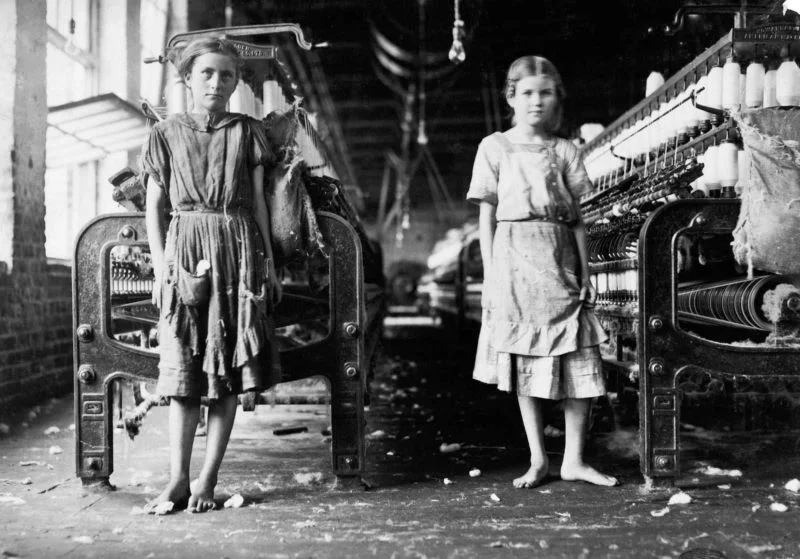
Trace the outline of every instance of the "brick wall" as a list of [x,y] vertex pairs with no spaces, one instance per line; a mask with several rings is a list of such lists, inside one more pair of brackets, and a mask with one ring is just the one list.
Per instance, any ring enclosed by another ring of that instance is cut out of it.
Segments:
[[[18,262],[14,273],[0,277],[0,415],[20,406],[39,402],[43,397],[60,396],[72,391],[72,344],[71,269],[66,266],[37,265],[34,261],[27,266],[20,266]],[[24,274],[19,271],[20,267],[29,269]]]
[[[62,335],[69,330],[59,329],[55,318],[48,311],[51,300],[51,283],[44,245],[44,184],[46,117],[47,113],[45,57],[46,49],[45,0],[0,2],[0,30],[4,39],[0,46],[0,55],[6,63],[0,85],[0,148],[0,215],[3,219],[0,228],[0,358],[0,414],[15,405],[34,401],[44,395],[60,393],[67,389],[71,375],[64,376],[65,355],[62,347],[52,337],[54,331]],[[69,278],[65,282],[69,296]],[[56,346],[62,354],[55,355]]]

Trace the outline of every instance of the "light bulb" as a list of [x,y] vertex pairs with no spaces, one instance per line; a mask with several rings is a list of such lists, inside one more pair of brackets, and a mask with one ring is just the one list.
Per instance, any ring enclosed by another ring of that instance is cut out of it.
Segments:
[[450,50],[448,54],[450,61],[455,64],[459,64],[465,61],[466,55],[462,43],[458,40],[454,40]]
[[419,129],[417,137],[417,145],[428,145],[428,138],[425,129],[424,123],[421,123]]
[[454,22],[454,26],[452,31],[453,41],[451,48],[448,54],[449,59],[452,63],[457,64],[464,62],[466,55],[462,41],[464,34],[463,26],[464,24],[463,20],[457,19]]

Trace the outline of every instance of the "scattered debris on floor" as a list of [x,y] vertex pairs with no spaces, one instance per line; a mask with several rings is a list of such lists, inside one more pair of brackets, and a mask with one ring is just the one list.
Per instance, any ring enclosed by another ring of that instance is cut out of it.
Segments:
[[670,512],[670,508],[669,507],[665,507],[657,510],[653,510],[650,512],[651,516],[656,517],[662,517],[669,513]]
[[224,502],[224,508],[240,508],[244,503],[244,497],[240,494],[235,494]]
[[442,443],[439,448],[440,452],[444,454],[457,452],[461,449],[461,445],[458,443]]
[[323,479],[323,474],[320,472],[299,472],[295,473],[293,477],[296,482],[301,485],[313,485],[321,483]]
[[800,479],[796,478],[794,478],[788,482],[784,485],[785,489],[796,493],[800,492]]
[[716,476],[739,477],[743,475],[742,471],[738,469],[724,469],[707,465],[705,465],[694,469],[692,472],[699,473],[710,476]]
[[692,502],[692,497],[688,494],[682,491],[680,491],[671,496],[668,502],[668,506],[675,505],[679,505],[688,504]]

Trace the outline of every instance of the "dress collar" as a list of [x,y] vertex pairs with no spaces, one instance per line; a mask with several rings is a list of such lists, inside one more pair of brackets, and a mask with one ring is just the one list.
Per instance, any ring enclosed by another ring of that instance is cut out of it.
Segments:
[[509,144],[515,146],[523,146],[523,147],[535,150],[547,150],[556,146],[557,139],[555,136],[540,142],[518,141],[510,139],[505,133],[499,131],[495,133],[503,140]]
[[194,130],[206,132],[222,128],[246,118],[246,115],[238,113],[226,113],[228,112],[209,115],[194,115],[187,113],[181,113],[173,116],[178,122]]

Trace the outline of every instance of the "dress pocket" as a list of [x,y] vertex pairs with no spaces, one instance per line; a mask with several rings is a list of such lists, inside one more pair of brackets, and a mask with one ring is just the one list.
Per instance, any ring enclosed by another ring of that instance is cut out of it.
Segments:
[[[210,276],[206,267],[203,272],[196,274],[190,272],[183,267],[179,267],[177,278],[177,290],[181,303],[188,306],[198,306],[208,302],[210,295]],[[200,269],[200,264],[197,268]]]

